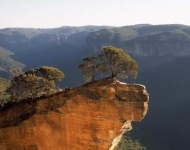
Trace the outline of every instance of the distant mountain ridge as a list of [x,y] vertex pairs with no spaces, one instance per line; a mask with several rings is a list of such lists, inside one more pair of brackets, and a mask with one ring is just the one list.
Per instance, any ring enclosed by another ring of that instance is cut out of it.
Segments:
[[81,45],[85,45],[89,47],[95,51],[100,51],[103,46],[111,45],[122,48],[128,53],[133,55],[140,56],[162,56],[166,55],[183,56],[190,56],[190,26],[180,25],[155,25],[143,24],[141,25],[136,25],[120,27],[102,26],[91,26],[71,27],[67,26],[58,28],[44,29],[22,28],[8,28],[0,30],[0,46],[14,53],[18,53],[39,47],[48,46],[50,47],[59,45],[68,44],[76,46]]
[[64,27],[47,29],[43,29],[25,28],[11,28],[1,29],[0,32],[0,46],[1,46],[15,53],[18,53],[25,50],[44,45],[48,44],[49,45],[59,45],[63,43],[70,43],[75,45],[80,44],[78,45],[85,44],[85,40],[81,43],[76,41],[79,40],[80,42],[81,37],[81,35],[84,40],[87,37],[90,32],[92,32],[107,28],[112,28],[108,26],[90,26],[72,27],[66,26]]
[[[179,57],[184,56],[190,56],[190,26],[173,24],[174,25],[160,25],[140,24],[138,25],[134,25],[121,27],[103,26],[83,26],[77,27],[69,26],[65,26],[58,28],[41,29],[27,28],[8,28],[0,30],[0,46],[8,53],[13,53],[10,55],[6,55],[5,59],[9,59],[9,61],[4,61],[3,60],[4,64],[0,63],[1,71],[5,71],[16,67],[24,68],[23,66],[33,67],[33,63],[44,62],[48,61],[43,59],[51,56],[44,55],[45,54],[51,55],[52,59],[62,56],[67,56],[66,61],[70,57],[78,59],[79,55],[74,56],[71,51],[79,49],[84,49],[85,56],[87,53],[92,55],[100,52],[103,46],[111,45],[117,47],[122,48],[129,54],[134,56],[147,57],[151,56],[155,57],[160,56],[175,56]],[[10,60],[16,61],[14,66],[9,64]],[[34,57],[38,61],[34,62]],[[5,66],[11,66],[13,67],[2,67]],[[0,51],[0,55],[2,58],[1,52]],[[44,57],[42,59],[42,54]]]
[[90,34],[87,39],[87,43],[96,51],[106,45],[111,45],[122,48],[128,53],[137,56],[164,56],[168,55],[179,56],[189,56],[190,54],[190,26],[180,25],[148,25],[144,26],[127,26],[119,28],[105,29],[103,30],[90,33]]
[[[67,44],[68,45],[85,45],[86,43],[86,38],[89,34],[91,32],[106,28],[111,28],[113,27],[105,26],[85,26],[77,27],[63,26],[65,27],[46,29],[22,28],[9,28],[1,29],[0,32],[0,72],[5,72],[11,69],[18,68],[19,68],[23,69],[25,65],[21,63],[26,63],[24,62],[20,63],[19,61],[21,61],[27,57],[25,56],[32,56],[39,53],[38,57],[34,58],[31,57],[27,59],[33,59],[30,61],[34,61],[35,58],[38,62],[41,58],[41,56],[39,56],[41,54],[51,49],[53,50],[56,47]],[[27,66],[29,65],[30,67],[30,64],[26,64]],[[56,55],[56,52],[55,54],[52,55]]]

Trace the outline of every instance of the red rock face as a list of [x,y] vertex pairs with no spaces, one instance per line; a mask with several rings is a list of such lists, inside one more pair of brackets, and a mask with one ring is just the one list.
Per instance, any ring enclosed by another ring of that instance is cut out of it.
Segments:
[[141,121],[146,114],[148,107],[148,95],[144,87],[140,85],[132,85],[122,84],[112,79],[106,79],[84,85],[73,89],[69,89],[64,92],[56,94],[50,97],[31,101],[25,101],[15,105],[0,112],[0,150],[82,150],[86,149],[91,150],[108,150],[111,146],[113,139],[121,133],[120,129],[127,120],[136,121]]

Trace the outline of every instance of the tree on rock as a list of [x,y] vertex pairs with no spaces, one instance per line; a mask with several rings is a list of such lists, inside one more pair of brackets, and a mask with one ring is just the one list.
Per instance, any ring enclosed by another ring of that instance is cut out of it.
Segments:
[[63,72],[58,69],[53,67],[43,66],[37,69],[30,69],[30,70],[26,72],[22,72],[22,73],[16,76],[14,76],[10,83],[10,85],[7,89],[6,91],[11,95],[12,100],[17,102],[22,100],[24,99],[31,98],[33,99],[39,96],[41,96],[41,93],[46,93],[46,95],[49,95],[49,92],[50,90],[55,88],[55,82],[60,81],[64,76]]
[[39,77],[35,76],[37,75],[23,73],[23,74],[20,75],[13,78],[10,83],[10,87],[7,88],[7,92],[11,95],[12,100],[17,102],[23,99],[32,98],[32,99],[36,97],[37,97],[38,93],[44,90],[44,83],[45,83],[43,78]]
[[0,79],[0,96],[3,92],[4,88],[2,81]]
[[55,87],[55,83],[59,81],[61,81],[61,79],[65,76],[63,72],[56,68],[47,66],[41,66],[40,68],[36,69],[42,76],[44,78],[47,80],[50,87],[53,88]]
[[8,100],[9,102],[10,95],[9,97],[8,93],[6,93],[6,89],[9,85],[9,81],[0,77],[0,107],[7,103]]
[[93,81],[95,80],[96,68],[96,62],[98,58],[98,57],[93,56],[91,57],[87,57],[83,59],[83,64],[80,64],[78,67],[79,71],[80,70],[84,77],[84,81],[87,82]]
[[117,76],[123,78],[127,78],[130,76],[134,76],[132,77],[136,78],[138,69],[138,65],[136,61],[134,60],[127,54],[121,49],[111,46],[107,46],[103,48],[102,52],[99,56],[102,62],[97,65],[97,69],[101,72],[108,74],[112,77],[116,77]]

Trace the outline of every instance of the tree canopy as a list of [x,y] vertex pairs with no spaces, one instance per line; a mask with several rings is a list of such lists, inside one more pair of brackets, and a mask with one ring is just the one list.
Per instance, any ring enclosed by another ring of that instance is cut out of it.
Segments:
[[[84,77],[85,82],[94,81],[96,73],[97,72],[99,72],[107,75],[114,78],[115,77],[127,78],[130,76],[134,77],[135,78],[137,77],[138,67],[138,65],[136,61],[134,60],[127,54],[121,49],[111,46],[107,46],[102,49],[101,54],[99,54],[97,58],[96,56],[91,57],[87,57],[83,59],[83,64],[80,64],[78,67],[79,71],[80,70]],[[99,61],[98,59],[99,57]]]
[[52,80],[56,82],[58,81],[62,81],[60,80],[65,76],[63,72],[56,68],[47,66],[41,66],[40,68],[36,69],[36,70],[40,72],[44,78],[48,80]]
[[121,49],[111,46],[107,46],[102,49],[102,53],[99,56],[102,62],[97,65],[97,69],[101,72],[109,74],[111,77],[115,77],[128,78],[129,76],[133,76],[135,78],[137,77],[138,67],[138,65],[136,61],[132,59],[129,55],[124,52],[123,49]]
[[6,104],[9,100],[9,96],[10,97],[8,94],[7,92],[6,94],[6,89],[9,85],[9,81],[0,77],[0,108],[2,105],[3,107],[5,103]]
[[94,81],[96,72],[96,62],[98,58],[99,57],[93,56],[89,57],[87,57],[83,59],[83,64],[80,64],[78,67],[79,71],[80,70],[84,77],[84,80],[85,82]]
[[[7,89],[7,91],[11,96],[12,100],[17,101],[19,101],[23,99],[30,98],[34,99],[35,98],[42,95],[42,93],[46,93],[44,94],[48,95],[50,90],[55,88],[55,82],[62,81],[60,80],[64,77],[64,73],[58,69],[53,67],[43,66],[42,67],[35,69],[30,69],[30,70],[26,72],[21,72],[16,70],[10,72],[14,74],[10,76],[14,76],[11,79],[10,85]],[[19,73],[18,75],[17,73],[18,71]],[[16,71],[16,75],[15,74]]]

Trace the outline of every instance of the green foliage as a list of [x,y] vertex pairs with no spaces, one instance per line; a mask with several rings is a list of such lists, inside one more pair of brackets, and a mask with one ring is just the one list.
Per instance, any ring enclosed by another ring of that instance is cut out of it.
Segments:
[[13,69],[9,71],[10,75],[10,79],[12,79],[17,76],[18,76],[23,73],[21,69]]
[[124,136],[122,140],[119,144],[117,148],[117,150],[147,150],[147,148],[141,145],[141,143],[137,140],[132,139],[130,136]]
[[[78,67],[79,71],[80,70],[84,77],[85,82],[94,81],[96,72],[98,71],[105,74],[109,74],[112,77],[116,77],[127,78],[130,76],[134,76],[132,77],[136,78],[138,69],[138,65],[136,61],[134,60],[127,54],[121,49],[111,46],[106,46],[108,47],[104,47],[101,54],[97,57],[93,56],[91,57],[87,57],[83,59],[83,64],[80,64]],[[98,60],[98,58],[100,59],[100,63],[97,64]]]
[[117,76],[123,78],[127,78],[130,76],[134,76],[132,77],[136,78],[138,69],[138,65],[136,61],[134,60],[127,54],[121,49],[119,49],[115,47],[111,46],[106,46],[108,47],[104,47],[101,54],[99,56],[100,60],[101,58],[102,63],[99,63],[97,66],[97,68],[100,72],[107,73],[112,77],[116,77]]
[[92,56],[91,57],[87,57],[83,59],[83,64],[80,64],[78,67],[79,71],[80,70],[84,77],[84,81],[87,82],[94,81],[96,72],[96,62],[98,58],[99,57]]
[[5,79],[1,78],[0,79],[0,106],[4,106],[10,99],[10,97],[6,91],[6,90],[9,85],[9,81]]
[[61,79],[65,76],[63,72],[56,68],[47,66],[42,66],[39,68],[35,70],[39,71],[39,73],[41,73],[43,77],[44,78],[50,81],[51,80],[57,82],[57,81],[61,81]]
[[9,88],[7,90],[8,93],[10,94],[13,101],[17,101],[17,102],[23,99],[32,98],[38,97],[37,96],[40,91],[44,89],[44,79],[31,74],[26,74],[24,73],[18,76],[13,78],[13,80],[11,80],[11,84]]
[[18,70],[11,70],[12,75],[13,73],[11,80],[10,85],[7,89],[7,91],[11,96],[12,100],[17,102],[22,100],[24,99],[31,98],[33,99],[42,95],[49,95],[51,90],[55,88],[55,82],[60,81],[64,76],[63,72],[58,69],[53,67],[43,66],[37,69],[30,69],[29,71],[25,72],[24,73]]

